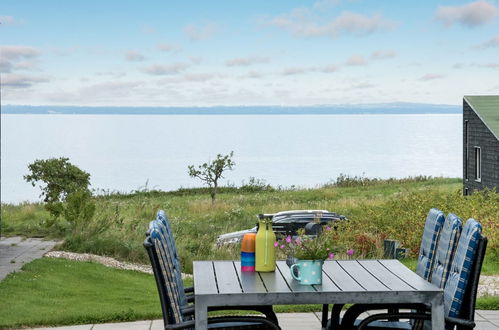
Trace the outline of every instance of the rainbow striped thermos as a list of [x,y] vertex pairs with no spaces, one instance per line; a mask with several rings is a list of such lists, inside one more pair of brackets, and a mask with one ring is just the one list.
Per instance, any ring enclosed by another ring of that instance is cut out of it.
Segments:
[[255,249],[256,233],[246,233],[243,237],[241,248],[241,272],[255,272]]

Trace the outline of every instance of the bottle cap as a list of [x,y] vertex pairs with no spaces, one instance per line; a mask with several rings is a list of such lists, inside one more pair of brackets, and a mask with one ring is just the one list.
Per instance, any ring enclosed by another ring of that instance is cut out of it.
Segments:
[[255,252],[255,246],[256,234],[254,233],[246,233],[243,238],[241,246],[241,251],[246,252]]

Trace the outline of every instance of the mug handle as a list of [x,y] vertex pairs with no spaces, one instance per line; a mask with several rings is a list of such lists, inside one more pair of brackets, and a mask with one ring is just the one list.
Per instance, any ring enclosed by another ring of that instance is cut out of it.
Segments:
[[294,270],[296,268],[298,268],[298,273],[300,273],[299,270],[299,265],[297,264],[293,264],[292,266],[291,264],[290,270],[292,277],[296,280],[301,281],[301,277],[296,276]]

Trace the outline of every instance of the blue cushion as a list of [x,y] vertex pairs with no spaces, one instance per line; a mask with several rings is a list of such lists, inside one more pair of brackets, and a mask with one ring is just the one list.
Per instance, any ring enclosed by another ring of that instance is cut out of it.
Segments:
[[460,218],[455,215],[450,213],[446,218],[442,228],[435,253],[432,273],[431,278],[431,282],[437,286],[443,288],[448,276],[449,269],[451,265],[454,254],[460,235],[462,227],[462,222]]
[[481,224],[473,219],[469,219],[464,226],[461,233],[461,236],[458,242],[456,252],[450,268],[448,278],[444,288],[444,301],[445,315],[452,317],[459,317],[462,301],[468,281],[470,272],[474,262],[479,240],[481,236],[482,228]]
[[173,264],[175,279],[177,281],[177,285],[179,289],[179,303],[181,306],[185,306],[188,304],[184,289],[181,270],[180,259],[177,253],[177,250],[175,242],[168,219],[164,211],[160,210],[157,214],[156,223],[162,232],[165,238],[166,243],[168,247],[168,252],[171,258]]
[[424,279],[429,280],[433,263],[433,258],[438,241],[439,234],[441,230],[444,220],[445,220],[444,213],[438,209],[432,208],[429,212],[426,220],[417,264],[416,273]]
[[172,318],[171,322],[175,323],[179,323],[183,321],[181,310],[180,297],[180,292],[183,292],[183,286],[179,288],[175,273],[175,267],[169,249],[166,238],[160,226],[163,226],[157,221],[153,221],[150,227],[150,236],[153,241],[155,251],[158,257],[159,266],[166,289],[165,295],[167,295],[169,304],[169,314]]

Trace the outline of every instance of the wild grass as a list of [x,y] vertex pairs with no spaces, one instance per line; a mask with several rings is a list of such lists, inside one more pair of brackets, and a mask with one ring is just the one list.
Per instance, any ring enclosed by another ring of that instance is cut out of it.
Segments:
[[361,258],[378,257],[382,255],[382,242],[384,238],[397,239],[415,255],[419,248],[424,222],[429,209],[433,207],[456,214],[464,220],[472,217],[481,222],[489,239],[486,263],[498,262],[499,230],[496,223],[499,219],[499,194],[492,191],[479,192],[469,196],[462,196],[462,184],[460,179],[433,178],[423,177],[387,180],[343,177],[336,182],[313,189],[296,189],[270,188],[264,185],[248,187],[223,187],[218,195],[216,204],[212,206],[208,191],[203,188],[189,190],[183,189],[173,192],[143,191],[130,194],[112,194],[95,197],[96,214],[84,224],[72,227],[62,218],[54,222],[40,204],[2,205],[3,234],[11,235],[42,236],[64,238],[64,243],[59,248],[70,251],[95,253],[133,262],[149,263],[142,244],[149,221],[153,219],[158,209],[164,209],[169,217],[185,272],[192,272],[192,260],[215,259],[233,259],[239,256],[239,246],[217,248],[214,243],[219,234],[253,227],[256,222],[256,214],[296,209],[325,209],[345,215],[349,220],[338,227],[337,240],[340,245],[355,250],[355,256]]

